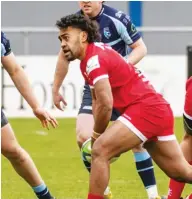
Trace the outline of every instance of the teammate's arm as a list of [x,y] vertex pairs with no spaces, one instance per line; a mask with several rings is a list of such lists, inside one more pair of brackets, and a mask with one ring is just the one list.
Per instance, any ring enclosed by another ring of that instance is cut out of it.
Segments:
[[40,107],[39,103],[34,94],[31,86],[26,74],[25,73],[22,67],[18,64],[16,59],[13,53],[12,52],[6,56],[1,57],[1,62],[6,71],[8,72],[16,87],[24,98],[28,103],[33,110],[33,112],[37,118],[41,121],[43,127],[49,128],[48,127],[48,122],[50,122],[53,127],[56,127],[57,125],[57,121],[43,109]]
[[127,61],[132,64],[134,65],[138,63],[147,53],[147,48],[140,34],[137,30],[135,26],[131,20],[130,17],[123,13],[122,13],[121,17],[117,19],[121,22],[121,26],[117,27],[117,30],[122,39],[132,50],[128,57]]
[[53,95],[53,100],[55,105],[58,109],[62,110],[60,103],[61,101],[66,106],[67,104],[62,96],[59,92],[60,86],[61,88],[62,83],[68,72],[68,70],[69,62],[66,60],[63,52],[62,49],[61,49],[58,55],[58,59],[57,61],[55,73],[54,78],[52,93]]
[[28,79],[23,69],[17,62],[15,57],[13,53],[12,52],[8,55],[0,58],[3,66],[7,72],[8,72],[16,87],[28,103],[32,109],[35,109],[39,107],[40,106],[35,96],[34,95]]
[[102,79],[96,82],[94,86],[94,92],[93,96],[95,96],[95,105],[93,113],[94,118],[95,122],[94,128],[94,132],[101,134],[104,132],[107,127],[111,117],[113,104],[113,100],[110,83],[108,78],[104,78],[106,79]]
[[140,39],[139,39],[131,45],[129,46],[132,50],[128,57],[128,62],[134,65],[138,63],[147,53],[147,48],[141,37]]

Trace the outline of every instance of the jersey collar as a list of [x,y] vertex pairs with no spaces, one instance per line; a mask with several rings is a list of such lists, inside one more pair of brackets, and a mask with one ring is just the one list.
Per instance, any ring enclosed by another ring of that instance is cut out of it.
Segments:
[[104,12],[104,8],[103,5],[100,11],[97,16],[91,18],[91,20],[95,20],[99,18],[102,14]]

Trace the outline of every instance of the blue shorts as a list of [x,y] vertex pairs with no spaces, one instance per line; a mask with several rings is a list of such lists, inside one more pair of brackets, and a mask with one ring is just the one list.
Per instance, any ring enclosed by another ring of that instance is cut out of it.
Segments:
[[8,125],[8,121],[5,115],[1,109],[1,128],[5,126],[7,123]]
[[[83,96],[81,106],[79,110],[79,113],[77,114],[83,114],[81,113],[88,114],[92,114],[92,99],[91,92],[90,88],[88,84],[85,84],[84,87]],[[111,119],[111,121],[113,121],[117,120],[117,118],[121,115],[117,110],[113,108]]]
[[187,134],[192,136],[192,120],[189,118],[184,114],[183,115],[184,128]]

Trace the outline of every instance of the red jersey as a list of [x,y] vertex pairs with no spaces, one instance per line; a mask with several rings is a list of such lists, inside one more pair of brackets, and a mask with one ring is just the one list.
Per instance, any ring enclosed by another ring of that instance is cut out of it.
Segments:
[[192,116],[192,77],[190,77],[187,82],[186,85],[186,89],[185,104],[184,108],[185,114],[189,115],[187,116],[190,117],[191,120]]
[[122,112],[123,112],[126,107],[130,105],[138,103],[142,103],[148,105],[168,104],[161,95],[156,92],[154,88],[141,72],[132,65],[127,63],[122,56],[106,44],[95,42],[97,43],[92,43],[88,45],[85,58],[81,61],[80,68],[85,80],[89,84],[92,89],[95,83],[101,79],[105,78],[109,78],[109,81],[111,86],[113,98],[113,107]]

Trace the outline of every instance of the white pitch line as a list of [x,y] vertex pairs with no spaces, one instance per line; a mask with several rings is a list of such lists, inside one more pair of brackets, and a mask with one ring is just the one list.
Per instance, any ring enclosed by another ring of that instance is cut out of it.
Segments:
[[39,135],[45,136],[49,134],[48,133],[44,131],[36,131],[35,133]]

